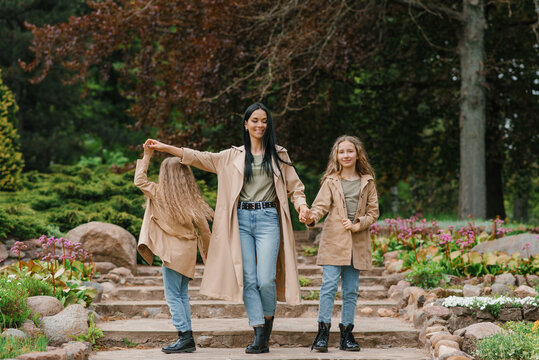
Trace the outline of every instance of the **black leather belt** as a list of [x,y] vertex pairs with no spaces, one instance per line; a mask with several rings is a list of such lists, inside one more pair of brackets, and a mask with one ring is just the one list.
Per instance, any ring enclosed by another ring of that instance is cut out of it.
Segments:
[[265,201],[259,202],[249,202],[241,201],[239,202],[238,203],[238,209],[255,210],[259,209],[272,208],[276,208],[276,202]]

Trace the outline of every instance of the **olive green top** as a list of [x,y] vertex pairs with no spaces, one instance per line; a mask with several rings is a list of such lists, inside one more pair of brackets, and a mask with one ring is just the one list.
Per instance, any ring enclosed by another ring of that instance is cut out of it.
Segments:
[[360,194],[360,190],[361,180],[359,179],[355,180],[351,180],[341,179],[341,181],[345,198],[347,213],[349,219],[353,222],[358,206]]
[[254,159],[252,165],[252,174],[253,176],[250,182],[247,182],[245,178],[240,195],[240,201],[275,201],[276,197],[276,193],[272,175],[268,176],[262,166],[263,155],[253,155]]

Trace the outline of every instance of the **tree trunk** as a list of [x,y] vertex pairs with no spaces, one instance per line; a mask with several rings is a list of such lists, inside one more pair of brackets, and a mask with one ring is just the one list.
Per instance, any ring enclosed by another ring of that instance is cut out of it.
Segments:
[[531,178],[529,174],[522,174],[522,176],[518,176],[518,180],[514,190],[513,201],[513,219],[517,221],[524,222],[528,222],[528,214],[529,194],[531,186]]
[[463,10],[462,14],[464,18],[463,28],[458,49],[460,58],[461,68],[460,115],[460,167],[459,190],[459,218],[464,219],[471,215],[482,220],[486,217],[486,178],[485,135],[486,121],[485,110],[485,91],[484,86],[485,80],[484,65],[485,61],[484,50],[484,33],[486,25],[484,14],[484,0],[463,0]]

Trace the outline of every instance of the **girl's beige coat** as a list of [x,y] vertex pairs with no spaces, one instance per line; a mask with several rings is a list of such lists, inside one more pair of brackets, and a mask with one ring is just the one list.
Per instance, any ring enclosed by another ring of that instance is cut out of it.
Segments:
[[350,265],[353,256],[353,267],[360,270],[370,270],[372,266],[372,254],[369,233],[369,226],[373,224],[379,216],[378,199],[373,177],[369,175],[362,175],[360,184],[361,188],[360,197],[354,219],[354,223],[360,222],[359,232],[352,232],[343,228],[342,219],[348,219],[344,194],[340,178],[336,175],[326,177],[311,208],[316,224],[325,214],[329,212],[323,226],[317,260],[317,265]]
[[[191,165],[206,171],[216,173],[218,178],[217,202],[212,230],[212,236],[200,292],[204,295],[242,303],[243,293],[243,271],[237,211],[238,200],[243,184],[245,156],[244,146],[227,149],[218,153],[202,152],[190,149],[184,148],[182,162],[187,165]],[[281,239],[276,272],[277,299],[294,305],[300,303],[300,291],[298,279],[296,257],[291,217],[288,204],[288,196],[298,211],[301,204],[306,204],[303,185],[293,167],[280,163],[281,173],[273,162],[275,188],[277,197]],[[290,161],[287,151],[283,147],[277,146],[278,153],[282,160]]]
[[155,254],[163,261],[163,265],[190,278],[194,277],[197,254],[197,244],[204,260],[207,251],[211,233],[207,222],[204,218],[196,224],[188,223],[178,223],[170,224],[163,221],[165,218],[155,203],[157,194],[157,184],[147,180],[147,171],[149,164],[149,159],[137,160],[134,183],[140,188],[147,197],[146,206],[137,249],[146,262],[152,264]]

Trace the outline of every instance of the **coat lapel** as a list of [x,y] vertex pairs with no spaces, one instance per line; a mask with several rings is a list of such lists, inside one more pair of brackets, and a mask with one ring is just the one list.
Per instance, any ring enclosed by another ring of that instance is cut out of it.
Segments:
[[240,147],[233,146],[233,147],[241,152],[241,155],[237,156],[234,160],[233,163],[234,167],[238,170],[241,175],[241,179],[243,179],[245,166],[245,159],[246,153],[244,150],[244,146],[240,146]]

